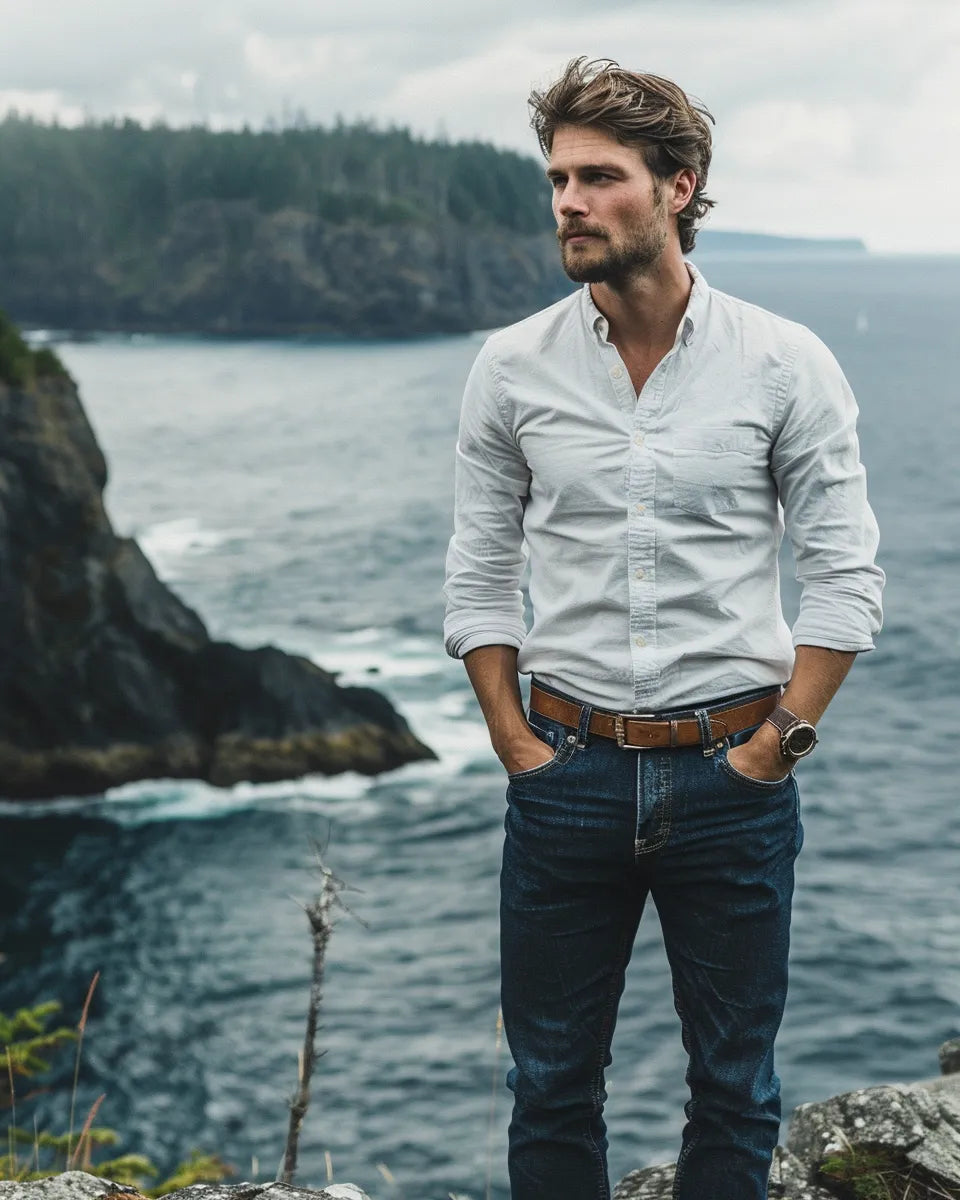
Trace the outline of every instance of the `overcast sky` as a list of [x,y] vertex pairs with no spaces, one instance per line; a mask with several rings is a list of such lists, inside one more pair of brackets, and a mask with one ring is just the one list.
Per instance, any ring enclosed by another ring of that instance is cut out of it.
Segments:
[[408,125],[420,133],[482,139],[539,156],[525,106],[531,85],[549,82],[572,56],[611,57],[625,66],[667,75],[707,104],[717,121],[709,192],[717,199],[710,227],[786,234],[863,237],[874,251],[960,253],[960,4],[953,0],[681,0],[623,3],[612,0],[234,0],[0,0],[0,113],[11,107],[72,123],[88,115],[130,114],[146,122],[161,116],[174,125],[202,119],[218,127],[253,124],[301,109],[315,122],[364,117]]

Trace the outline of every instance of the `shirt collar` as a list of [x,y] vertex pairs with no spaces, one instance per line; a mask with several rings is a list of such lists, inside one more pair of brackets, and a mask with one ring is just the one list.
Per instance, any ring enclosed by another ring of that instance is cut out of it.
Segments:
[[[683,344],[688,345],[694,336],[698,326],[702,326],[705,316],[709,293],[709,285],[697,267],[687,260],[684,261],[692,281],[692,286],[686,309],[678,330],[678,337],[682,338]],[[582,309],[585,321],[593,330],[599,342],[606,342],[609,329],[607,318],[598,309],[593,299],[589,283],[585,283],[581,290]]]

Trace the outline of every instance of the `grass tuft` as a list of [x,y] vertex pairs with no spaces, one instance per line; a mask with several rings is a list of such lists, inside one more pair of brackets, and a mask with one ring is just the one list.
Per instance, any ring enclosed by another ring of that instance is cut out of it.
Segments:
[[[12,1018],[0,1012],[0,1058],[5,1069],[0,1075],[0,1106],[11,1109],[12,1122],[7,1127],[7,1154],[0,1154],[0,1179],[23,1182],[52,1177],[71,1169],[81,1169],[89,1174],[137,1188],[145,1196],[156,1198],[183,1187],[202,1182],[216,1183],[237,1171],[216,1157],[194,1149],[188,1161],[180,1164],[169,1178],[147,1190],[143,1181],[160,1173],[151,1161],[141,1154],[128,1154],[95,1163],[92,1156],[94,1148],[113,1146],[120,1140],[116,1131],[93,1123],[105,1094],[100,1095],[90,1107],[78,1138],[74,1136],[73,1127],[81,1046],[89,1018],[91,1000],[99,977],[98,971],[90,982],[77,1031],[64,1028],[47,1031],[45,1027],[49,1017],[60,1010],[60,1003],[52,1001],[18,1011]],[[49,1090],[41,1087],[19,1097],[16,1093],[16,1077],[27,1078],[44,1073],[50,1068],[45,1054],[76,1040],[77,1050],[71,1096],[69,1130],[61,1135],[35,1128],[31,1132],[16,1126],[16,1103]],[[18,1147],[28,1147],[25,1157],[21,1158]]]
[[821,1181],[844,1200],[960,1200],[960,1189],[908,1160],[904,1156],[878,1144],[854,1143],[838,1131],[841,1149],[826,1156],[821,1162],[819,1169]]

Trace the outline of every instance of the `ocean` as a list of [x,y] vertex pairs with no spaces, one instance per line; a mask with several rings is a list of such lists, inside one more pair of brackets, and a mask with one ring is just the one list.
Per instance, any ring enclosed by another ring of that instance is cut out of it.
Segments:
[[[485,334],[463,336],[356,344],[109,335],[60,346],[108,460],[107,508],[119,532],[137,537],[163,579],[203,616],[212,635],[249,646],[271,642],[385,692],[440,758],[368,780],[353,774],[220,790],[195,782],[151,780],[94,797],[0,807],[0,1012],[58,998],[65,1024],[76,1024],[91,976],[101,972],[84,1044],[77,1112],[105,1093],[97,1119],[122,1135],[114,1153],[142,1151],[167,1173],[195,1147],[231,1162],[239,1179],[272,1180],[281,1161],[308,997],[312,945],[303,907],[319,889],[316,854],[349,886],[327,956],[319,1058],[301,1141],[299,1184],[353,1180],[378,1200],[444,1200],[453,1192],[506,1200],[507,1048],[498,1034],[497,886],[506,786],[462,666],[445,656],[441,640],[443,556],[451,530],[453,452],[463,380]],[[960,1032],[960,806],[956,755],[960,658],[960,396],[960,259],[832,258],[702,258],[709,283],[808,324],[833,348],[858,396],[861,449],[880,532],[886,621],[873,653],[861,655],[822,721],[819,751],[797,767],[806,839],[797,867],[789,1001],[776,1051],[786,1118],[795,1105],[868,1084],[936,1075],[938,1043]],[[642,918],[607,1076],[610,1176],[676,1156],[683,1119],[685,1058],[654,906]],[[48,1091],[18,1108],[18,1122],[66,1130],[73,1065],[70,1051],[55,1058]],[[798,604],[789,549],[783,550],[784,605],[789,622]]]

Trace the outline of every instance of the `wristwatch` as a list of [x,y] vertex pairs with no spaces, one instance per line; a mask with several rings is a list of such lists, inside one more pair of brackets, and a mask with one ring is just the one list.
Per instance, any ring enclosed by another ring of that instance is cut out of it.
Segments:
[[801,718],[779,703],[766,719],[780,731],[780,749],[783,757],[794,760],[807,756],[812,752],[819,740],[814,726]]

